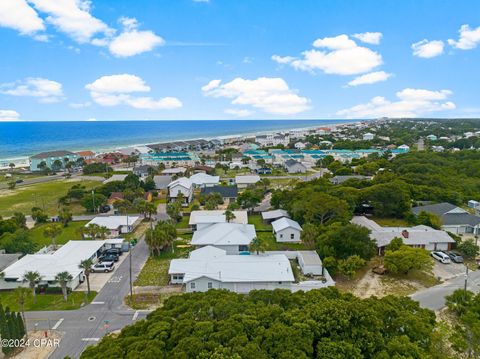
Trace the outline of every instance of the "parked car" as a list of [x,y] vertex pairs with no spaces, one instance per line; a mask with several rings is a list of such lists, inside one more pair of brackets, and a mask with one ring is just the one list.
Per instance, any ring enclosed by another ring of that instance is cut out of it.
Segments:
[[99,262],[118,262],[119,258],[118,255],[109,254],[107,255],[102,256],[99,258]]
[[18,184],[20,183],[23,183],[25,181],[21,179],[18,179],[14,182]]
[[464,261],[463,257],[459,254],[453,251],[448,251],[446,253],[454,263],[463,263]]
[[109,212],[111,208],[110,207],[109,205],[103,205],[105,206],[101,206],[100,209],[100,213],[105,213]]
[[91,271],[94,272],[105,272],[105,273],[113,271],[115,267],[114,262],[99,262],[101,263],[97,263],[91,267]]
[[444,264],[448,264],[451,263],[451,260],[449,256],[443,252],[439,251],[435,251],[431,253],[432,257],[438,261]]
[[118,256],[122,255],[122,253],[121,249],[117,248],[109,248],[111,249],[107,249],[104,253],[103,251],[103,255],[114,255]]

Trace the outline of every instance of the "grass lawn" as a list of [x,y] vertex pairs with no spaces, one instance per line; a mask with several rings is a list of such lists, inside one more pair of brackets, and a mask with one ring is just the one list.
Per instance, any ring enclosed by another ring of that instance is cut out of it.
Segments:
[[292,250],[305,250],[306,248],[304,244],[302,243],[280,243],[276,242],[276,240],[273,234],[274,233],[266,232],[257,232],[257,237],[265,243],[267,248],[265,249],[268,251]]
[[[64,227],[62,232],[56,240],[56,244],[64,244],[70,240],[82,240],[81,236],[78,232],[79,228],[84,226],[88,221],[79,221],[77,222],[70,222],[67,227]],[[47,246],[51,244],[51,238],[47,237],[44,237],[43,233],[45,228],[49,224],[42,224],[37,226],[36,226],[29,231],[30,234],[35,243],[39,244],[40,247]]]
[[176,295],[182,295],[182,292],[173,292],[169,293],[150,293],[134,294],[132,298],[129,296],[125,296],[125,303],[131,308],[136,310],[153,309],[162,307],[164,302],[169,298]]
[[190,216],[182,216],[182,217],[181,221],[176,224],[176,228],[183,229],[188,228],[186,229],[190,228],[189,224],[189,220]]
[[168,271],[170,260],[175,258],[186,257],[189,250],[188,246],[189,240],[184,239],[175,241],[175,246],[174,251],[168,250],[157,256],[150,256],[141,271],[134,283],[135,286],[163,286],[168,285],[169,280]]
[[159,256],[154,257],[150,256],[141,271],[134,283],[135,286],[163,286],[168,285],[169,280],[168,271],[170,260]]
[[374,221],[380,225],[380,226],[397,227],[411,227],[411,226],[408,222],[403,219],[393,218],[385,218],[371,217],[370,219]]
[[[15,212],[22,212],[25,214],[30,214],[31,208],[36,206],[42,208],[44,207],[46,212],[50,215],[56,215],[58,208],[58,199],[66,194],[69,189],[76,183],[80,183],[85,186],[86,190],[91,189],[99,185],[99,181],[81,181],[60,179],[60,180],[51,182],[36,184],[18,188],[14,190],[0,190],[0,216],[11,216]],[[84,208],[78,205],[69,206],[73,214],[79,214],[84,212]]]
[[[66,302],[64,300],[62,294],[37,294],[35,303],[32,295],[27,300],[25,307],[25,311],[37,311],[60,310],[72,310],[80,308],[85,301],[85,292],[75,292],[70,293]],[[12,311],[21,311],[14,293],[14,291],[5,291],[0,293],[0,302],[4,308],[8,306]],[[88,298],[88,303],[94,299],[97,293],[92,291]]]
[[248,216],[248,223],[254,225],[256,230],[272,230],[272,226],[269,224],[265,224],[260,214],[253,214]]

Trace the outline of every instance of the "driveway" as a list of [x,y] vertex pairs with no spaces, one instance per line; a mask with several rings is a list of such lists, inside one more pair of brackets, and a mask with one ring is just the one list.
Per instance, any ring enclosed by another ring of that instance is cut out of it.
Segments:
[[[78,310],[68,311],[43,311],[26,313],[27,325],[28,329],[33,330],[36,323],[39,330],[53,329],[64,333],[59,346],[51,355],[49,359],[61,359],[67,356],[78,358],[83,350],[89,345],[95,344],[106,334],[120,329],[140,319],[144,319],[149,311],[135,311],[124,305],[123,300],[129,292],[129,261],[127,257],[117,269],[114,275],[103,287],[92,303]],[[127,256],[132,255],[132,282],[137,277],[149,255],[148,247],[142,238]]]
[[158,221],[166,221],[170,219],[170,218],[166,211],[167,205],[166,203],[159,203],[157,207],[157,212],[156,216]]
[[[421,307],[433,310],[441,310],[445,305],[445,297],[453,293],[455,290],[464,288],[465,279],[465,275],[461,275],[446,281],[442,284],[419,291],[410,296],[413,300],[418,301]],[[469,272],[467,284],[467,289],[475,293],[480,293],[480,270]]]
[[[115,263],[115,268],[112,272],[104,273],[90,273],[90,287],[92,291],[100,292],[107,282],[114,281],[118,281],[123,279],[123,277],[116,274],[117,270],[121,265],[128,257],[128,253],[124,253],[119,257],[119,261]],[[87,291],[87,284],[85,280],[84,282],[77,287],[74,291]]]
[[465,274],[466,269],[464,265],[460,263],[456,263],[444,264],[439,262],[435,260],[434,266],[432,271],[435,277],[439,278],[442,281],[448,280]]

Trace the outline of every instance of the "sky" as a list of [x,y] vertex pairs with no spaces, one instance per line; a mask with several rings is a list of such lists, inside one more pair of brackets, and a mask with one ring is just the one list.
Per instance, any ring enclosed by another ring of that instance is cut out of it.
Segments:
[[132,120],[253,119],[309,119],[407,117],[480,117],[480,1],[472,0],[322,0],[69,0],[0,0],[0,121]]

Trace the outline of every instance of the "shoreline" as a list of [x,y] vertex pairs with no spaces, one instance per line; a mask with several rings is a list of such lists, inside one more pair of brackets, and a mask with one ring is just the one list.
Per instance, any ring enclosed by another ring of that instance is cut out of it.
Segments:
[[[313,121],[317,121],[326,122],[323,125],[320,123],[310,126],[294,127],[276,128],[266,129],[262,131],[236,133],[221,135],[172,139],[167,141],[163,140],[145,143],[127,144],[120,144],[113,146],[84,148],[86,147],[65,148],[65,149],[73,152],[86,151],[90,150],[98,154],[117,151],[121,149],[135,147],[142,147],[154,144],[159,144],[173,142],[198,140],[201,139],[209,140],[216,139],[226,139],[238,137],[248,137],[268,134],[274,132],[287,132],[297,130],[308,130],[320,127],[326,127],[333,129],[340,125],[346,125],[366,121],[371,122],[375,120],[332,120],[310,120]],[[0,158],[0,163],[12,162],[24,165],[32,155],[19,156],[7,158]],[[58,150],[61,148],[55,149],[50,150]],[[273,122],[276,120],[270,120]],[[0,166],[1,169],[4,166]]]

